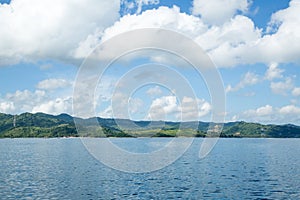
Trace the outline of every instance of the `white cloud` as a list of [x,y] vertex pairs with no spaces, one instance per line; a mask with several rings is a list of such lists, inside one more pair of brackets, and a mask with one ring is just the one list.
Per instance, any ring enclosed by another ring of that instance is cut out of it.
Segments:
[[124,15],[132,13],[132,11],[136,9],[136,3],[134,1],[126,0],[122,0],[120,1],[121,5],[121,10],[120,10],[123,14]]
[[179,114],[180,118],[181,118],[186,121],[189,120],[199,120],[200,118],[205,116],[209,114],[212,108],[212,107],[209,102],[208,102],[203,99],[196,99],[189,97],[184,97],[180,108],[181,113]]
[[274,94],[287,95],[288,91],[289,93],[290,91],[293,87],[293,83],[291,78],[286,78],[286,80],[285,81],[275,82],[271,82],[270,87],[272,91]]
[[136,98],[130,97],[130,94],[119,91],[113,94],[112,93],[111,101],[109,106],[103,110],[100,109],[104,109],[101,106],[97,109],[100,110],[100,116],[105,117],[128,119],[132,117],[130,116],[140,112],[141,108],[144,104],[143,100],[139,98]]
[[109,106],[104,110],[99,113],[99,117],[106,118],[112,118],[113,117],[112,106],[111,105]]
[[267,121],[271,121],[273,115],[272,115],[274,111],[273,107],[269,105],[265,105],[267,106],[263,106],[256,109],[253,109],[245,111],[242,113],[240,118],[247,121],[253,121],[257,122],[261,121],[263,122]]
[[[253,62],[252,58],[248,59],[248,53],[243,48],[254,46],[261,37],[261,30],[257,29],[251,19],[247,17],[239,15],[235,16],[227,22],[220,26],[210,26],[204,22],[201,18],[186,14],[187,13],[181,13],[178,7],[174,6],[171,8],[161,6],[157,9],[147,10],[139,15],[128,15],[124,16],[112,26],[106,29],[104,33],[98,32],[90,35],[86,40],[81,43],[74,53],[74,56],[79,58],[84,57],[95,47],[98,42],[107,40],[121,33],[135,29],[148,28],[161,28],[168,29],[179,32],[193,39],[209,54],[216,65],[220,67],[233,66],[239,63]],[[123,45],[129,45],[127,40]]]
[[[230,36],[234,36],[234,33],[247,34],[253,35],[253,37],[246,38],[238,43],[234,44],[229,41],[215,42],[215,46],[208,50],[208,52],[217,66],[235,66],[238,64],[269,63],[275,62],[278,63],[291,63],[289,62],[299,63],[300,46],[298,44],[300,41],[300,29],[298,25],[300,22],[300,4],[299,0],[292,0],[288,8],[277,12],[272,16],[272,20],[269,26],[277,25],[273,32],[269,34],[262,35],[260,30],[256,28],[252,20],[247,17],[238,15],[230,20],[239,22],[234,31],[229,33]],[[207,36],[205,40],[208,41],[212,40],[216,41],[225,33],[221,30],[228,24],[228,22],[221,26],[214,26],[206,33],[213,32]],[[241,37],[237,34],[237,38]]]
[[116,92],[118,93],[114,93],[111,100],[112,104],[112,110],[113,118],[129,118],[128,108],[129,106],[128,104],[130,96],[129,95],[129,94],[122,93],[120,92]]
[[54,93],[47,93],[43,90],[37,90],[33,91],[25,90],[22,91],[18,90],[15,92],[6,94],[4,97],[0,98],[0,112],[12,114],[17,114],[25,112],[45,112],[50,114],[54,114],[67,113],[71,114],[72,103],[72,99],[70,94],[65,94],[65,97],[57,97],[58,94]]
[[[170,29],[184,34],[198,42],[209,55],[218,67],[232,67],[238,64],[267,63],[281,63],[292,62],[299,63],[300,45],[300,29],[298,25],[300,21],[300,5],[299,0],[291,0],[289,7],[273,14],[269,27],[272,32],[263,35],[261,30],[257,28],[251,19],[238,13],[247,11],[249,4],[248,0],[213,0],[209,1],[199,0],[194,0],[193,12],[195,16],[180,12],[179,8],[175,6],[173,8],[163,7],[151,10],[147,10],[138,15],[124,15],[118,22],[120,2],[90,0],[80,3],[69,0],[65,1],[53,1],[47,0],[42,2],[37,0],[24,1],[20,0],[14,0],[10,6],[1,4],[0,9],[1,16],[0,25],[3,29],[0,33],[1,42],[0,47],[0,59],[2,64],[27,60],[56,58],[69,61],[75,58],[84,58],[99,42],[104,41],[120,33],[135,29],[152,27]],[[141,0],[133,2],[140,5],[157,4],[156,0]]]
[[59,59],[67,61],[72,58],[71,53],[78,45],[80,41],[85,40],[89,34],[98,31],[102,31],[120,17],[118,12],[120,6],[119,1],[115,0],[97,0],[77,1],[67,0],[63,1],[57,0],[46,0],[42,1],[36,0],[29,0],[27,1],[19,0],[10,1],[10,5],[0,4],[0,25],[1,29],[0,36],[1,40],[0,47],[0,65],[15,63],[21,61],[33,61],[37,59]]
[[143,6],[146,5],[155,5],[159,4],[159,0],[136,0],[137,5],[137,9],[136,13],[138,14],[141,13],[142,9]]
[[72,85],[72,83],[71,82],[64,79],[55,79],[51,78],[53,79],[47,79],[39,82],[36,87],[39,89],[44,90],[54,90],[56,89],[68,87]]
[[300,115],[300,108],[295,106],[296,105],[288,105],[286,106],[285,106],[279,109],[279,113],[285,115]]
[[32,108],[32,113],[41,112],[53,114],[70,113],[71,113],[72,99],[73,98],[70,97],[66,98],[58,98],[54,100],[50,100],[43,103],[37,105]]
[[259,81],[259,77],[258,75],[251,72],[247,72],[242,78],[242,80],[234,87],[233,87],[230,85],[228,85],[226,89],[225,88],[226,92],[232,92],[237,91],[247,86],[249,86],[257,84]]
[[162,91],[159,86],[157,86],[149,88],[146,92],[148,95],[152,97],[155,96],[162,94]]
[[300,87],[297,87],[293,89],[292,94],[295,96],[300,96]]
[[239,119],[240,118],[236,115],[235,115],[233,116],[232,116],[231,120],[228,121],[238,121]]
[[247,92],[249,93],[245,93],[244,96],[247,97],[252,97],[256,95],[256,93],[254,92]]
[[53,65],[51,64],[44,64],[40,66],[40,69],[43,70],[47,70],[53,68]]
[[[113,76],[103,75],[105,76],[102,76],[98,86],[95,93],[97,97],[96,100],[99,101],[105,102],[106,101],[110,101],[113,95],[113,93],[116,88],[117,78]],[[88,87],[87,85],[86,87]]]
[[[126,119],[139,120],[142,118],[139,118],[140,114],[144,114],[143,112],[144,102],[142,99],[129,97],[128,96],[124,94],[118,93],[118,94],[114,96],[112,104],[107,107],[99,112],[99,116],[105,118]],[[125,98],[130,98],[128,99]]]
[[13,102],[0,102],[0,113],[13,113],[15,111],[15,107]]
[[138,113],[140,111],[144,104],[143,100],[139,98],[130,98],[128,103],[129,113],[132,114]]
[[178,109],[178,105],[177,101],[176,96],[164,96],[162,97],[154,99],[150,107],[149,111],[148,118],[152,120],[165,120],[171,117],[175,118],[174,117],[174,115],[179,111]]
[[210,104],[206,101],[203,99],[196,99],[189,97],[183,97],[181,104],[177,100],[175,96],[163,96],[152,101],[152,103],[150,107],[148,117],[146,118],[153,120],[167,120],[184,121],[199,120],[200,118],[205,116],[210,113],[210,112],[212,108]]
[[281,78],[283,77],[282,74],[284,71],[284,70],[278,68],[278,63],[271,63],[269,66],[267,72],[266,70],[265,78],[268,80],[272,80],[277,78]]
[[260,116],[268,115],[272,113],[273,109],[272,106],[268,105],[266,105],[266,106],[258,108],[256,111],[256,114]]
[[258,75],[255,74],[250,72],[247,72],[244,77],[241,83],[239,83],[243,86],[249,85],[253,85],[257,83],[258,83],[259,79]]
[[[254,60],[257,62],[278,62],[276,63],[292,62],[299,63],[300,59],[299,57],[300,51],[300,46],[298,45],[300,42],[300,28],[298,25],[300,22],[300,17],[299,13],[300,9],[300,0],[291,0],[288,8],[279,11],[273,14],[270,24],[271,29],[273,29],[272,33],[266,35],[257,41],[256,44],[251,47],[245,48],[249,55],[254,54],[255,55]],[[251,58],[251,56],[248,57]]]
[[274,123],[281,124],[292,123],[299,124],[300,117],[300,108],[294,105],[288,105],[280,107],[273,107],[269,105],[267,105],[254,109],[248,110],[244,112],[239,116],[234,119],[239,120],[244,120],[249,122],[268,123]]
[[180,13],[179,7],[175,6],[171,8],[162,6],[157,9],[149,10],[145,11],[139,15],[128,15],[123,17],[111,27],[105,30],[104,40],[120,33],[128,31],[133,29],[144,28],[165,28],[177,31],[184,33],[188,35],[197,34],[206,30],[206,25],[198,18],[184,13]]
[[[94,48],[97,43],[101,41],[105,41],[119,34],[136,29],[147,28],[163,28],[172,30],[180,32],[185,34],[189,36],[191,35],[194,37],[200,33],[205,32],[207,28],[199,18],[180,12],[179,8],[175,5],[173,8],[163,7],[163,6],[156,9],[143,11],[140,15],[126,15],[124,16],[112,26],[106,29],[103,34],[100,32],[96,32],[90,35],[87,40],[83,41],[79,46],[74,52],[74,56],[79,58],[84,57]],[[124,41],[124,45],[129,45],[128,41]]]
[[14,93],[7,93],[5,97],[0,99],[1,104],[4,105],[10,105],[10,109],[6,109],[5,113],[10,113],[12,114],[24,112],[30,112],[35,105],[36,104],[40,103],[44,99],[46,95],[44,91],[38,90],[37,90],[34,92],[28,91],[30,90],[26,90],[22,91],[18,90]]
[[248,10],[249,2],[246,0],[212,0],[208,1],[202,0],[194,0],[193,2],[192,13],[197,16],[200,15],[202,19],[206,22],[210,24],[216,24],[220,25],[229,20],[239,11],[245,12]]
[[155,5],[159,4],[160,1],[158,0],[121,0],[121,4],[123,5],[122,10],[123,15],[129,14],[131,13],[140,14],[142,10],[142,9],[146,4],[146,6],[151,5]]
[[28,90],[24,90],[22,91],[18,90],[14,93],[10,93],[6,94],[5,99],[5,100],[13,102],[17,108],[17,105],[22,108],[23,108],[24,111],[26,111],[26,107],[30,105],[34,105],[34,103],[39,102],[43,99],[46,95],[45,91],[39,90],[32,92]]
[[223,45],[227,45],[233,49],[246,44],[250,44],[260,38],[261,34],[260,30],[255,28],[253,21],[247,17],[240,15],[238,15],[233,18],[221,26],[213,26],[204,33],[197,36],[196,41],[205,49],[210,51],[211,50],[219,48]]

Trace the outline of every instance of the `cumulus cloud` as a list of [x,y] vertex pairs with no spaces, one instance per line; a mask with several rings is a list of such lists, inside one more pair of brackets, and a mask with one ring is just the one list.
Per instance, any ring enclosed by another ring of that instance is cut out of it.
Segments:
[[0,102],[0,113],[14,113],[16,108],[15,107],[13,102],[7,102],[3,101],[5,102]]
[[192,12],[194,15],[201,16],[201,17],[206,23],[211,24],[216,24],[220,25],[229,20],[239,11],[245,12],[248,10],[249,2],[246,0],[212,0],[208,1],[202,0],[194,0],[193,3]]
[[178,104],[176,96],[164,96],[162,97],[154,99],[150,107],[148,116],[147,118],[154,120],[165,120],[171,117],[170,116],[174,118],[174,115],[179,111],[178,108]]
[[55,90],[55,89],[68,87],[72,85],[72,82],[68,81],[64,79],[55,79],[51,78],[53,79],[47,79],[39,82],[36,87],[39,89],[44,90]]
[[128,104],[130,105],[128,106],[130,114],[134,114],[139,112],[141,109],[141,108],[144,104],[143,100],[139,98],[130,98]]
[[272,114],[273,110],[273,107],[269,105],[265,105],[267,106],[260,107],[254,110],[249,110],[244,112],[245,115],[252,116],[266,116]]
[[53,93],[47,93],[43,90],[37,90],[33,91],[25,90],[21,91],[20,89],[15,92],[6,94],[4,97],[0,98],[0,112],[8,113],[13,114],[17,114],[25,112],[45,112],[50,114],[71,113],[72,109],[72,99],[70,94],[67,94],[63,97],[59,97]]
[[300,0],[291,0],[288,8],[279,11],[273,14],[270,22],[269,29],[273,30],[271,34],[268,34],[258,40],[252,48],[248,48],[248,53],[250,54],[255,53],[255,61],[270,62],[276,62],[280,63],[289,62],[294,62],[299,63],[300,48],[298,44],[300,43],[300,29],[298,25],[300,22],[300,17],[299,13],[300,9]]
[[107,107],[103,109],[102,107],[98,108],[100,109],[99,116],[104,117],[115,118],[132,119],[139,115],[139,114],[143,113],[144,102],[142,99],[138,98],[129,97],[129,95],[124,93],[119,92],[114,94],[113,94],[111,103],[112,104]]
[[[211,26],[201,18],[195,17],[179,12],[179,9],[173,8],[162,8],[146,11],[137,16],[133,15],[124,17],[112,27],[108,29],[105,35],[113,35],[113,33],[118,33],[120,29],[125,30],[129,27],[135,28],[156,27],[168,28],[183,33],[196,40],[203,49],[209,54],[218,67],[232,67],[238,64],[250,64],[262,62],[267,64],[274,62],[279,63],[294,62],[299,63],[300,46],[296,44],[300,43],[299,30],[298,26],[300,19],[299,13],[300,7],[299,0],[292,0],[288,8],[277,12],[272,16],[272,20],[269,26],[273,26],[272,24],[277,24],[277,28],[272,33],[263,35],[261,30],[257,28],[252,20],[245,16],[233,14],[227,21],[221,24]],[[185,26],[180,26],[180,21],[184,21]],[[209,5],[209,2],[204,3]]]
[[42,100],[45,96],[46,95],[44,91],[38,90],[37,89],[34,93],[28,90],[22,90],[24,91],[17,90],[17,91],[13,93],[9,93],[0,99],[1,108],[1,112],[10,113],[12,114],[20,112],[30,112],[37,102],[38,103],[42,101]]
[[185,13],[181,13],[179,8],[175,6],[171,8],[161,6],[157,9],[147,10],[138,15],[126,15],[124,16],[112,26],[108,28],[103,32],[96,32],[88,36],[86,40],[82,41],[78,47],[74,52],[74,56],[78,58],[84,57],[101,41],[105,41],[121,33],[135,29],[148,28],[161,28],[173,30],[181,33],[195,40],[211,57],[215,64],[219,67],[231,67],[241,63],[254,63],[261,60],[256,56],[260,56],[262,52],[258,52],[254,51],[250,54],[247,50],[254,48],[262,37],[261,30],[257,28],[251,19],[245,16],[239,15],[234,16],[222,25],[215,26],[211,26],[208,24],[201,18],[191,15]]
[[247,72],[242,78],[242,79],[237,85],[233,87],[230,85],[227,86],[226,91],[227,92],[232,92],[237,91],[247,86],[249,86],[257,84],[259,81],[259,76],[256,74],[251,72]]
[[300,96],[300,87],[297,87],[292,90],[292,95],[296,96]]
[[41,112],[53,114],[70,113],[71,113],[72,98],[70,97],[66,97],[68,98],[57,98],[54,100],[50,100],[40,104],[38,104],[32,108],[32,113]]
[[96,0],[78,1],[75,2],[71,0],[62,1],[58,0],[44,0],[46,1],[32,0],[25,1],[19,0],[10,1],[10,5],[4,4],[0,4],[0,25],[1,29],[0,36],[1,40],[0,47],[0,65],[11,64],[21,61],[32,61],[40,59],[58,59],[68,61],[72,58],[71,53],[78,45],[80,41],[85,40],[89,34],[98,31],[102,31],[119,18],[119,1],[115,0],[106,0],[100,1]]
[[18,90],[15,92],[6,94],[6,95],[2,101],[5,102],[13,102],[15,107],[17,111],[21,110],[22,112],[31,111],[32,107],[37,103],[42,102],[42,101],[46,96],[46,92],[41,90],[35,90],[34,92],[27,90],[22,90],[24,91]]
[[106,118],[112,118],[113,117],[112,106],[111,105],[109,106],[102,111],[99,112],[99,117]]
[[256,109],[251,109],[243,112],[240,116],[234,118],[237,120],[243,120],[251,122],[268,123],[279,123],[277,124],[292,123],[299,124],[300,117],[300,108],[294,105],[287,105],[280,107],[273,107],[269,105],[265,105]]
[[270,87],[273,93],[276,94],[283,95],[287,95],[288,91],[289,93],[290,91],[293,87],[293,82],[291,78],[289,76],[285,81],[273,82],[271,82]]
[[279,68],[278,67],[278,63],[271,63],[269,66],[267,72],[266,70],[265,78],[268,80],[272,80],[278,78],[282,78],[282,76],[283,78],[282,73],[285,71]]
[[[71,0],[63,1],[52,1],[48,0],[41,2],[37,0],[24,1],[16,0],[9,5],[0,5],[1,20],[0,25],[3,29],[0,34],[2,41],[0,45],[0,56],[1,64],[23,60],[50,58],[70,60],[86,57],[99,43],[123,32],[135,29],[152,27],[170,29],[184,34],[198,42],[201,47],[207,52],[218,67],[232,67],[238,64],[267,63],[279,63],[294,62],[299,63],[300,45],[300,30],[298,25],[300,21],[300,0],[291,0],[288,8],[279,11],[273,14],[268,27],[269,33],[262,35],[262,30],[258,29],[250,18],[240,15],[249,8],[249,0],[213,0],[209,1],[199,0],[193,0],[193,15],[181,13],[179,8],[175,6],[171,8],[165,7],[145,11],[139,14],[126,15],[119,19],[120,1],[103,1],[91,0],[85,1],[83,6],[80,2],[75,3]],[[140,7],[151,4],[157,4],[158,0],[139,0],[132,2]],[[126,1],[128,6],[132,5]]]
[[300,115],[300,108],[295,106],[296,105],[288,105],[283,107],[282,106],[279,110],[279,113],[285,115]]
[[146,5],[155,5],[159,4],[160,1],[158,0],[136,0],[137,8],[136,14],[137,12],[137,14],[141,13],[142,9],[143,6]]
[[146,92],[149,96],[154,97],[152,96],[157,96],[163,93],[162,92],[162,91],[159,86],[157,86],[149,88]]
[[[110,101],[113,95],[114,89],[116,88],[117,78],[113,76],[105,75],[106,76],[102,76],[100,81],[96,89],[95,94],[97,96],[96,99],[98,101],[104,102],[106,101]],[[88,86],[89,85],[85,86],[88,87]]]
[[152,101],[151,105],[149,110],[148,119],[157,120],[167,120],[186,121],[199,120],[200,118],[205,116],[211,112],[212,106],[208,102],[203,99],[193,98],[184,96],[183,98],[180,105],[180,103],[175,96],[163,96]]
[[199,120],[200,118],[205,116],[209,114],[212,108],[211,104],[203,99],[200,99],[196,98],[196,99],[189,97],[184,97],[182,100],[181,105],[178,109],[182,112],[179,115],[182,119],[186,121],[189,120]]
[[[193,35],[194,37],[198,34],[205,31],[207,28],[199,18],[183,13],[182,14],[177,6],[173,6],[172,8],[164,7],[163,6],[156,9],[143,11],[140,15],[126,15],[124,16],[112,26],[106,29],[103,34],[101,32],[97,32],[89,36],[87,40],[83,41],[79,46],[74,52],[74,56],[79,58],[84,57],[101,41],[105,41],[119,34],[136,29],[149,28],[163,28],[173,30],[188,35]],[[124,45],[129,45],[128,41],[124,41]]]
[[[130,94],[124,93],[119,91],[117,92],[112,94],[111,100],[111,104],[106,108],[104,110],[100,110],[102,109],[101,105],[98,109],[99,109],[100,116],[105,117],[115,118],[128,119],[130,118],[130,114],[133,114],[139,111],[142,105],[143,107],[143,102],[142,100],[138,98],[134,98],[130,97]],[[90,117],[92,116],[87,116]]]
[[159,0],[136,0],[138,7],[137,11],[135,12],[140,13],[142,12],[142,7],[145,5],[155,5],[159,4]]
[[[230,46],[230,47],[234,49],[240,45],[250,44],[252,42],[257,40],[261,35],[260,30],[255,28],[253,21],[247,17],[240,15],[238,15],[233,18],[221,26],[214,26],[207,30],[204,34],[197,37],[197,40],[204,48],[209,50],[214,49],[226,44]],[[213,40],[215,41],[208,41]]]
[[151,5],[155,5],[159,4],[160,1],[158,0],[132,0],[121,0],[121,11],[123,14],[124,15],[132,13],[139,14],[141,13],[142,9],[146,4],[146,6]]
[[[300,22],[299,10],[300,11],[300,0],[291,0],[288,8],[278,11],[272,15],[272,19],[268,27],[272,27],[273,31],[263,35],[250,18],[243,16],[237,15],[230,19],[231,23],[235,21],[239,22],[239,26],[235,26],[235,30],[229,33],[231,37],[236,33],[240,33],[240,35],[252,35],[252,37],[245,38],[234,44],[229,41],[220,42],[215,48],[209,49],[207,51],[217,65],[218,66],[235,66],[238,64],[269,63],[275,62],[276,63],[291,63],[289,62],[299,63],[300,46],[296,44],[300,43],[300,30],[298,25]],[[213,26],[208,30],[221,30],[230,23],[228,21],[221,26]],[[221,34],[216,34],[218,39],[225,32],[220,31]]]

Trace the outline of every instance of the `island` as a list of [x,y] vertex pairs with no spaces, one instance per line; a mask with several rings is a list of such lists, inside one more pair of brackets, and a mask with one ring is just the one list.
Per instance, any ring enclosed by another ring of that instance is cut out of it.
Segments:
[[[253,123],[241,121],[229,122],[222,124],[197,121],[183,122],[155,121],[134,121],[127,119],[109,119],[97,117],[85,119],[73,117],[67,114],[53,115],[42,113],[24,113],[15,115],[0,113],[0,138],[15,138],[40,137],[44,138],[55,137],[211,137],[236,138],[251,137],[256,138],[260,137],[265,138],[300,138],[300,126],[289,124],[282,125]],[[74,118],[76,122],[75,126]]]

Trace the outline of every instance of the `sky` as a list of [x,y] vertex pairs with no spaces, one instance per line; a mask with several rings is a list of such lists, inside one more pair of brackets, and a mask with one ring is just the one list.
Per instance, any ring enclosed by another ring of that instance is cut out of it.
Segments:
[[[225,97],[224,101],[226,108],[220,115],[224,116],[225,121],[238,121],[257,122],[267,124],[285,124],[290,123],[300,125],[300,14],[300,0],[176,0],[172,1],[166,0],[87,0],[83,1],[37,0],[0,0],[0,112],[12,114],[43,112],[56,115],[62,113],[76,115],[81,112],[74,111],[74,91],[80,71],[91,54],[100,45],[127,31],[137,30],[145,28],[159,28],[177,33],[197,44],[210,59],[220,76]],[[155,120],[186,121],[193,120],[210,121],[216,107],[212,99],[212,92],[205,77],[179,56],[166,51],[142,49],[122,56],[114,61],[101,77],[97,77],[92,97],[94,115],[107,118],[128,118],[136,120]],[[133,37],[120,42],[117,46],[130,46],[137,42]],[[172,44],[163,44],[168,48],[184,45],[177,41]],[[86,110],[86,99],[82,98],[80,109]],[[91,117],[86,114],[80,117]],[[91,66],[91,74],[95,75]]]

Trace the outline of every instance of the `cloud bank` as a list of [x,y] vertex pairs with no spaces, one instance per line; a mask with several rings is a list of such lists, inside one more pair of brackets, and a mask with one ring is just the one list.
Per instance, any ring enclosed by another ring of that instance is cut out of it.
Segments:
[[[224,1],[216,0],[209,1],[193,0],[192,14],[181,13],[179,8],[175,6],[171,8],[162,6],[157,9],[147,10],[138,14],[126,15],[120,18],[119,12],[120,8],[120,1],[103,0],[105,1],[90,0],[77,2],[69,0],[64,1],[54,0],[46,0],[42,2],[37,0],[24,1],[16,0],[8,4],[0,4],[0,26],[2,30],[0,34],[1,41],[0,46],[0,65],[4,65],[27,61],[43,59],[56,59],[71,62],[79,58],[84,58],[100,42],[108,39],[119,33],[133,29],[150,27],[170,29],[184,34],[198,42],[201,47],[209,54],[218,67],[231,67],[241,64],[251,64],[260,62],[267,63],[287,63],[292,62],[299,63],[300,45],[300,29],[298,25],[300,21],[300,0],[291,0],[288,8],[279,11],[273,14],[266,33],[256,27],[250,18],[241,14],[247,12],[250,3],[246,0],[228,0]],[[157,1],[142,0],[134,2],[140,7],[144,5],[157,4]]]
[[114,23],[119,17],[119,11],[120,3],[116,0],[92,0],[80,1],[66,0],[62,1],[58,0],[46,0],[42,1],[36,0],[15,0],[8,4],[0,4],[0,28],[1,26],[0,36],[1,40],[0,45],[0,65],[5,65],[17,63],[23,61],[27,62],[34,61],[41,59],[56,59],[70,62],[73,59],[72,52],[79,45],[80,41],[85,40],[89,34],[98,31],[102,31]]

